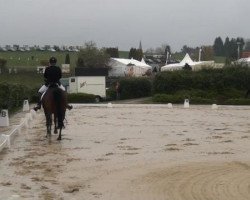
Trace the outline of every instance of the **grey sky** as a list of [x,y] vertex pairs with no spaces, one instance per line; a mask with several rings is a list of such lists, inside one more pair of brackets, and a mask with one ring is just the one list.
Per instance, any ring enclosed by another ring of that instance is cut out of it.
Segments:
[[46,45],[44,44],[59,45],[82,45],[86,42],[92,40],[100,47],[117,47],[121,50],[128,50],[132,47],[138,47],[141,39],[143,49],[154,48],[161,46],[163,44],[169,44],[173,50],[180,50],[183,45],[196,46],[213,44],[215,37],[221,36],[224,41],[225,36],[250,38],[250,29],[249,24],[250,14],[249,10],[250,6],[250,0],[0,0],[0,45],[13,44]]

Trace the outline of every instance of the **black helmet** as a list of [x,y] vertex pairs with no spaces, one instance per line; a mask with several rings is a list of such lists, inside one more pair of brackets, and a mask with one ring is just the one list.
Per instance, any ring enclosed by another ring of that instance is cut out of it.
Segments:
[[52,64],[56,64],[57,63],[57,59],[55,57],[51,57],[49,60],[49,63]]

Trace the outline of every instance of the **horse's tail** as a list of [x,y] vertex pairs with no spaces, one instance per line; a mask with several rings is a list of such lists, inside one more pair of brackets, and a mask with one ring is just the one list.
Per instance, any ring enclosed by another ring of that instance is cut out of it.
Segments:
[[55,101],[57,120],[58,118],[58,128],[62,128],[64,125],[63,123],[64,117],[62,101],[63,103],[63,91],[59,88],[55,88],[53,91],[53,96]]

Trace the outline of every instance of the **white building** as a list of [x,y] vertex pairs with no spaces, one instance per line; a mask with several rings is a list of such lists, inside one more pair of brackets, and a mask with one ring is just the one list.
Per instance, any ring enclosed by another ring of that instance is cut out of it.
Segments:
[[136,60],[132,58],[133,59],[131,59],[112,58],[111,57],[109,65],[111,66],[111,70],[109,72],[109,76],[129,76],[133,76],[137,77],[146,75],[147,73],[151,73],[152,69],[153,68],[144,62],[141,62]]

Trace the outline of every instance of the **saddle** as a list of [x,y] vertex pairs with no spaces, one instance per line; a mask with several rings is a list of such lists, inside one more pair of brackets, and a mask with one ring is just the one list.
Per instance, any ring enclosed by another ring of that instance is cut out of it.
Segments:
[[59,83],[48,83],[47,87],[50,88],[55,88],[60,86]]
[[59,86],[59,83],[48,83],[44,84],[46,85],[48,89],[43,93],[42,94],[40,100],[42,100],[44,96],[47,92],[49,88],[59,88],[60,84]]

